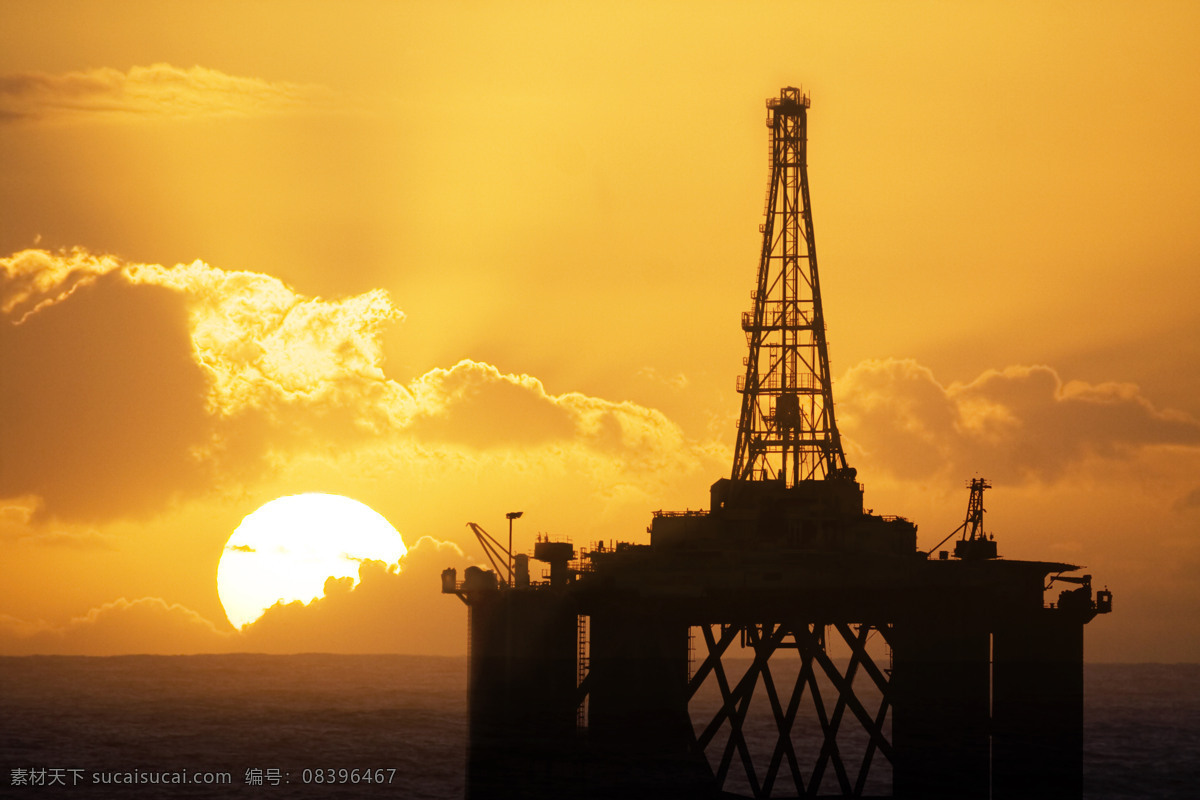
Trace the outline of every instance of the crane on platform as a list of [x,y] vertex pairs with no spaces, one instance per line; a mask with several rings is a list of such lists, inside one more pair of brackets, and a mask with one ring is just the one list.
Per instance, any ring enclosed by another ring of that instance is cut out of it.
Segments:
[[970,492],[966,517],[963,524],[956,530],[963,532],[960,540],[955,544],[954,555],[962,560],[994,559],[998,557],[996,543],[993,537],[988,536],[983,529],[983,518],[984,514],[983,497],[984,490],[991,487],[991,483],[983,478],[973,478],[967,483]]
[[[986,478],[977,477],[968,480],[967,485],[970,491],[966,515],[963,523],[953,530],[928,552],[931,554],[939,549],[944,543],[957,534],[961,534],[959,541],[955,543],[954,557],[964,560],[981,560],[998,558],[997,547],[994,536],[986,534],[983,527],[983,518],[984,514],[983,497],[984,490],[993,486]],[[948,557],[948,553],[942,551],[942,558]]]

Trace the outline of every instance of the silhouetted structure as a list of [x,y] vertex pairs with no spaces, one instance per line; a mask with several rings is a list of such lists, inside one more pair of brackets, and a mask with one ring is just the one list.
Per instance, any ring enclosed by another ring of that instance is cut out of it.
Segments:
[[[513,556],[472,522],[494,569],[469,568],[460,584],[453,569],[443,573],[443,589],[469,604],[469,798],[864,796],[984,798],[1079,797],[1082,790],[1082,628],[1095,614],[1111,610],[1111,593],[1091,594],[1090,576],[1062,577],[1071,564],[1002,560],[982,528],[984,480],[975,478],[955,555],[918,552],[914,523],[864,510],[861,486],[846,461],[835,421],[806,170],[806,95],[787,87],[768,104],[772,165],[754,308],[742,318],[749,345],[732,475],[712,485],[710,510],[654,514],[648,544],[593,545],[587,552],[539,537],[532,558],[549,566],[542,580],[531,579],[527,555]],[[1043,593],[1056,578],[1078,585],[1047,605]]]
[[806,168],[808,98],[790,87],[768,103],[771,159],[771,176],[768,187],[762,248],[752,311],[742,314],[749,349],[744,377],[737,382],[743,397],[732,476],[733,481],[776,480],[790,486],[802,479],[854,477],[847,465],[836,425]]

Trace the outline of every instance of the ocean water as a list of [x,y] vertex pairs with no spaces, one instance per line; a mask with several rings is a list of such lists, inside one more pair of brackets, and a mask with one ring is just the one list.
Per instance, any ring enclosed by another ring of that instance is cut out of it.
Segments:
[[[410,656],[236,655],[0,658],[0,797],[32,796],[53,791],[64,796],[193,797],[315,798],[336,797],[459,798],[463,797],[466,724],[466,659]],[[66,770],[58,776],[67,786],[14,786],[14,770]],[[188,783],[149,784],[150,772],[187,775]],[[223,781],[226,772],[230,782],[202,784],[196,780]]]
[[[459,798],[463,796],[466,724],[466,659],[411,656],[263,655],[243,654],[206,656],[0,657],[0,796],[189,797],[319,798]],[[1090,665],[1086,665],[1085,796],[1091,799],[1200,797],[1200,665]]]
[[1200,664],[1085,664],[1085,796],[1093,800],[1145,798],[1200,798]]

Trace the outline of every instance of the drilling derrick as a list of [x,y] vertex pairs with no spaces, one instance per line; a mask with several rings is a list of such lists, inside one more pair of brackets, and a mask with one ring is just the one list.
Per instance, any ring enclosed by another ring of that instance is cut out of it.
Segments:
[[[470,523],[494,570],[468,566],[462,582],[452,568],[443,572],[441,589],[469,606],[467,797],[473,800],[642,797],[689,800],[743,797],[879,797],[995,800],[1082,796],[1082,626],[1112,608],[1111,592],[1092,592],[1091,575],[1071,576],[1079,567],[1064,563],[1002,559],[983,529],[983,479],[971,480],[967,514],[953,553],[918,550],[915,523],[863,509],[863,488],[845,457],[835,418],[806,167],[807,96],[793,87],[767,102],[772,167],[752,309],[741,317],[748,344],[732,472],[711,484],[709,510],[655,511],[647,543],[594,543],[586,549],[539,535],[531,553],[514,553],[511,511],[509,548]],[[1055,601],[1044,596],[1054,582],[1070,584]],[[547,564],[541,581],[530,574],[530,559]]]
[[746,372],[736,385],[742,397],[732,480],[777,480],[788,486],[805,479],[845,477],[849,474],[835,419],[807,173],[807,113],[810,99],[796,88],[784,88],[779,98],[768,101],[771,162],[761,253],[752,310],[741,315],[750,354],[745,359]]

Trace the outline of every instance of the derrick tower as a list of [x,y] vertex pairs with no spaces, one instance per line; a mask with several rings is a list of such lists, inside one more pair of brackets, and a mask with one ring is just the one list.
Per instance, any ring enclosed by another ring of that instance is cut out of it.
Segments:
[[788,87],[768,103],[771,163],[762,244],[753,309],[741,316],[750,354],[744,359],[746,371],[736,384],[742,400],[732,480],[777,480],[790,487],[799,481],[850,476],[835,419],[806,163],[808,97],[798,89]]

